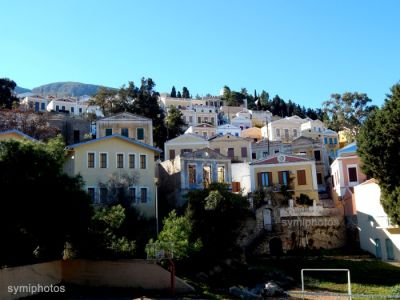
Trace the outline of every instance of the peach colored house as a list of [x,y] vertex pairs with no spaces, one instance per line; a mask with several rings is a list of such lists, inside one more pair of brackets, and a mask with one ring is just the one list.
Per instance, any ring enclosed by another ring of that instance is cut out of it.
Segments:
[[344,207],[344,212],[345,216],[351,216],[356,215],[355,197],[354,192],[354,187],[362,183],[367,180],[367,176],[361,171],[361,161],[357,153],[357,147],[356,143],[352,143],[338,151],[338,156],[331,165],[332,183],[333,183],[332,192],[332,197],[335,202],[340,201]]

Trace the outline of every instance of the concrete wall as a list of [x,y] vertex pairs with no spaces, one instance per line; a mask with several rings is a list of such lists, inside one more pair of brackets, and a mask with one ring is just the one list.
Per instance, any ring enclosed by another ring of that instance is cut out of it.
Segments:
[[[0,300],[10,300],[17,299],[31,295],[31,292],[19,293],[14,294],[9,292],[9,287],[18,287],[24,285],[29,286],[47,286],[59,284],[73,284],[90,287],[105,287],[138,288],[146,290],[151,290],[166,291],[170,289],[170,273],[158,265],[154,261],[138,260],[110,261],[69,260],[65,261],[56,261],[19,267],[0,269]],[[193,291],[193,288],[176,276],[175,293],[188,293]]]

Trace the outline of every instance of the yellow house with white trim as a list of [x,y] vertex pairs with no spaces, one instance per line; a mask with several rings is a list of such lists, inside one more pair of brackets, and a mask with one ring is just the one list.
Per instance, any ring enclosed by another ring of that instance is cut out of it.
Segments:
[[290,191],[294,192],[293,199],[300,196],[300,194],[305,194],[310,198],[317,201],[319,200],[315,161],[298,155],[276,154],[263,159],[255,161],[249,164],[250,168],[250,174],[251,190],[252,192],[265,187],[274,187],[284,185],[288,185]]
[[130,184],[122,185],[127,189],[120,192],[125,192],[131,205],[133,205],[146,216],[151,217],[155,217],[155,155],[161,152],[159,149],[136,140],[122,136],[118,134],[104,137],[68,146],[68,159],[64,167],[65,172],[72,176],[81,175],[84,181],[84,187],[91,197],[95,204],[101,204],[109,201],[110,191],[106,185],[111,178],[117,182],[127,181]]

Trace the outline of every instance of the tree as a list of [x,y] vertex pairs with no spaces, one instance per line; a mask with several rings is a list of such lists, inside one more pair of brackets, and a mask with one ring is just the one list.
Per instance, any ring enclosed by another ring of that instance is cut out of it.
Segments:
[[385,211],[394,223],[400,225],[400,175],[399,171],[400,167],[399,153],[400,145],[400,82],[391,88],[391,94],[388,95],[382,108],[376,110],[369,114],[362,126],[357,137],[358,152],[362,161],[362,168],[367,176],[374,178],[378,181],[382,192],[381,201]]
[[167,125],[167,138],[168,140],[176,137],[182,134],[184,131],[182,128],[186,125],[184,121],[183,120],[183,115],[181,111],[175,107],[171,107],[168,111],[167,120],[166,119]]
[[181,92],[179,90],[177,93],[177,98],[182,98]]
[[323,103],[323,109],[328,117],[327,124],[330,129],[337,131],[345,130],[347,132],[349,141],[354,140],[357,135],[362,124],[370,112],[377,108],[374,106],[370,106],[371,99],[364,93],[353,92],[355,93],[346,92],[341,95],[339,94],[332,94],[330,99],[324,102]]
[[[200,250],[202,245],[201,241],[198,238],[195,242],[191,241],[192,227],[190,219],[187,215],[181,216],[177,216],[175,209],[169,213],[169,215],[163,221],[163,228],[158,237],[156,241],[156,245],[157,243],[161,249],[172,249],[173,251],[174,258],[179,260],[187,258],[192,254]],[[150,244],[154,241],[150,240]]]
[[90,197],[82,190],[83,182],[80,177],[70,177],[63,173],[63,167],[65,159],[64,145],[60,137],[45,143],[10,140],[0,142],[0,187],[3,192],[0,203],[0,210],[2,214],[0,221],[0,236],[3,242],[0,248],[0,265],[9,265],[29,263],[39,260],[60,259],[66,243],[71,244],[75,251],[84,250],[87,237],[87,231],[91,214]]
[[177,97],[175,86],[173,86],[170,94],[170,97],[175,98]]
[[5,108],[10,109],[13,107],[14,103],[18,103],[19,99],[14,96],[13,92],[16,86],[15,82],[7,78],[4,78],[0,79],[0,108]]
[[117,90],[104,87],[100,87],[98,91],[94,97],[90,100],[90,105],[98,105],[102,111],[105,117],[106,116],[110,115],[113,111],[118,111],[118,108],[114,107],[116,105],[114,105],[117,99],[117,95],[118,91]]
[[182,98],[191,98],[190,96],[189,89],[188,91],[187,87],[183,87],[182,92]]

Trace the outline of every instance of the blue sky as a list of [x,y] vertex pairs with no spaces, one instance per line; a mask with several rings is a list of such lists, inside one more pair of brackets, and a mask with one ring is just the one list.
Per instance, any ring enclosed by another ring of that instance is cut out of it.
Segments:
[[157,1],[87,0],[83,1],[67,0],[62,1],[26,0],[0,1],[1,12],[0,25],[3,34],[0,49],[0,77],[9,77],[23,87],[31,88],[47,83],[59,81],[76,81],[118,87],[132,80],[138,82],[142,76],[154,78],[158,92],[170,92],[173,84],[179,89],[186,85],[193,95],[217,94],[225,84],[235,91],[245,86],[249,92],[265,90],[272,96],[278,94],[285,100],[291,99],[301,105],[317,107],[334,92],[356,91],[367,93],[375,104],[381,105],[391,86],[400,80],[400,20],[398,16],[400,1],[338,1],[298,1],[251,1],[206,0],[196,1],[161,0]]

